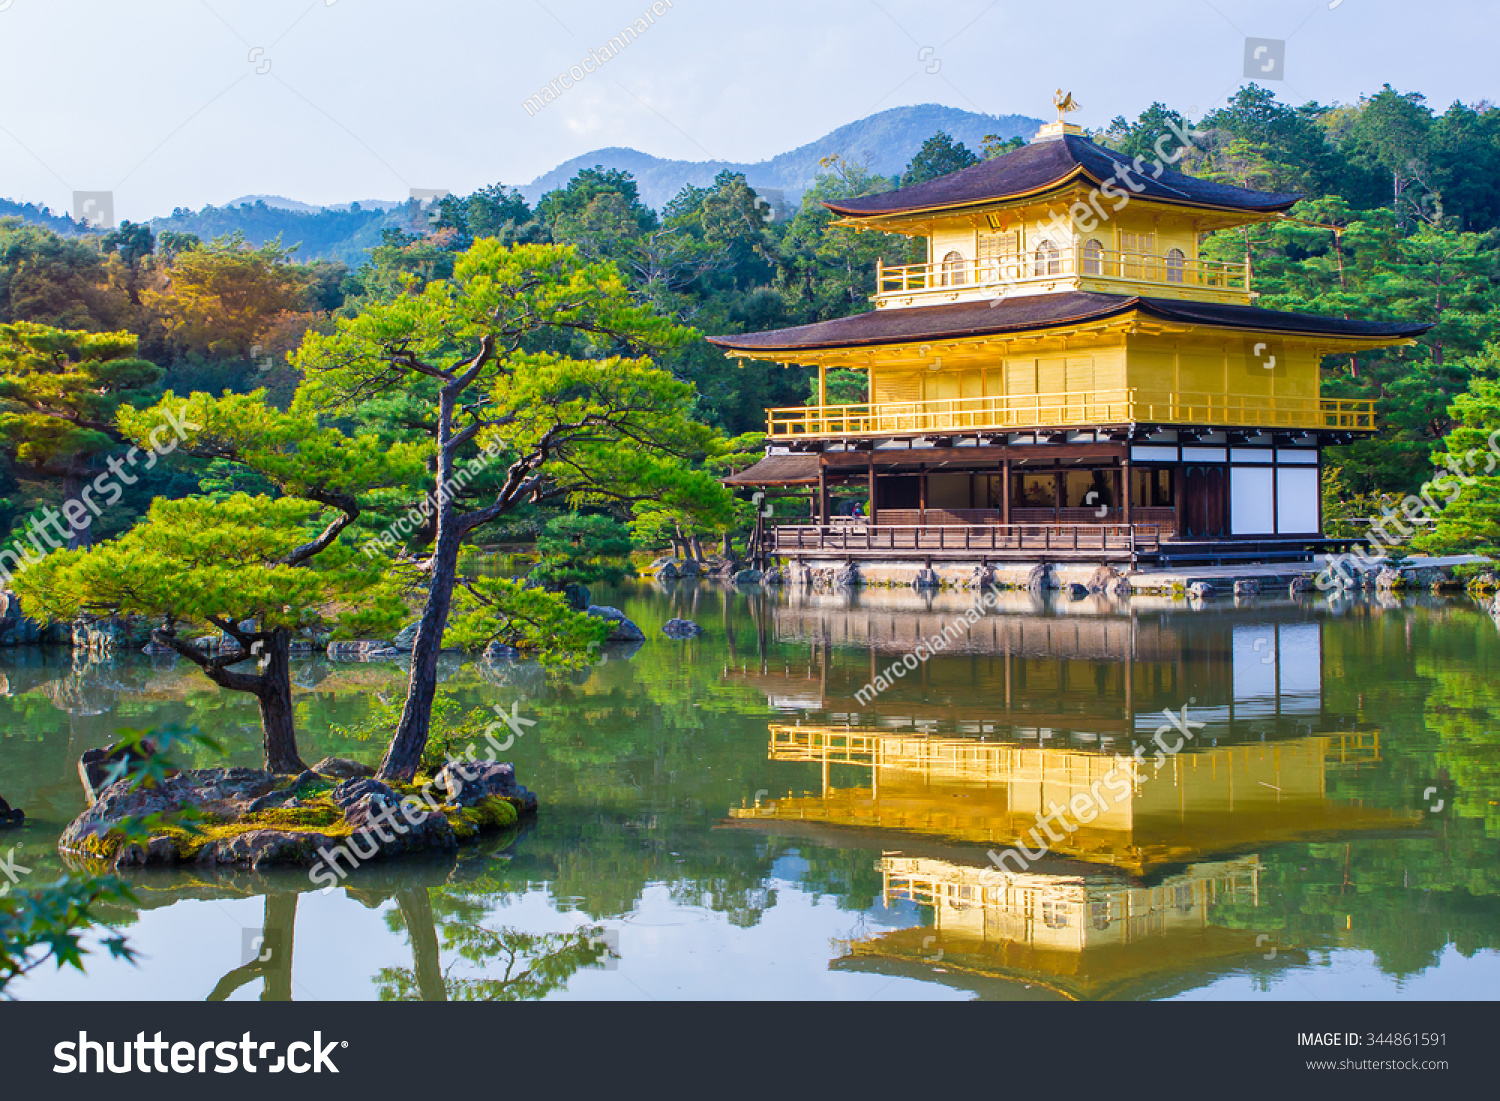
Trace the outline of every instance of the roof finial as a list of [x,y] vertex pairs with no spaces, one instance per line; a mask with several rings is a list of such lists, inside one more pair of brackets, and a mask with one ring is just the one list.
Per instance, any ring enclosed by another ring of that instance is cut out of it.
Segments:
[[1054,104],[1058,111],[1058,123],[1064,122],[1066,114],[1080,109],[1081,105],[1073,98],[1072,93],[1059,88],[1054,97]]

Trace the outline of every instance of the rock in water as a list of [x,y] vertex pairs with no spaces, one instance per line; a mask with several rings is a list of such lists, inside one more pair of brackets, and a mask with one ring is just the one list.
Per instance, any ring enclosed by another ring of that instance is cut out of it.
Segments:
[[536,795],[515,781],[514,767],[511,763],[454,761],[444,767],[434,780],[434,789],[449,801],[472,807],[490,797],[498,797],[511,802],[523,813],[535,813],[538,803]]
[[[85,751],[79,759],[78,770],[88,804],[93,805],[108,785],[123,776],[133,767],[144,762],[156,753],[155,744],[148,740],[142,740],[139,750],[120,744],[105,748]],[[123,769],[118,768],[123,762]]]
[[1084,599],[1090,595],[1088,587],[1079,583],[1072,583],[1067,586],[1068,596],[1070,600],[1075,601]]
[[376,640],[358,640],[330,642],[327,649],[328,660],[341,661],[393,660],[400,657],[401,653],[388,642]]
[[[237,807],[243,807],[277,789],[285,778],[261,770],[242,768],[222,768],[188,773],[173,773],[163,782],[152,788],[141,787],[131,792],[128,783],[115,782],[97,791],[91,806],[69,825],[60,838],[59,847],[65,851],[90,852],[92,845],[128,819],[141,819],[153,814],[167,814],[189,807],[199,808],[212,807],[215,812],[233,818]],[[80,773],[87,787],[89,767],[108,767],[111,753],[123,757],[122,751],[94,750],[80,761]],[[174,846],[171,861],[176,859]]]
[[1212,599],[1216,594],[1216,590],[1211,584],[1199,581],[1189,585],[1187,591],[1189,596],[1198,599]]
[[1235,582],[1234,589],[1234,596],[1243,598],[1259,596],[1261,590],[1259,581],[1254,579],[1242,579]]
[[664,634],[675,640],[683,640],[696,637],[703,633],[702,628],[693,621],[679,618],[674,618],[666,623],[662,629]]
[[919,590],[938,590],[941,586],[941,580],[937,572],[929,567],[918,571],[913,583],[913,587]]
[[483,651],[482,659],[489,664],[513,664],[521,659],[521,653],[517,648],[492,640]]
[[763,575],[762,571],[751,568],[740,571],[734,575],[733,579],[735,584],[740,585],[751,585],[758,584],[762,581]]
[[23,646],[35,645],[41,641],[42,628],[38,623],[24,615],[19,597],[11,591],[0,592],[0,647]]
[[1025,588],[1032,593],[1043,592],[1054,587],[1052,579],[1050,565],[1043,563],[1033,568],[1029,573]]
[[646,637],[641,629],[631,621],[618,609],[612,607],[592,605],[587,608],[588,615],[609,621],[613,624],[607,641],[615,642],[644,641]]

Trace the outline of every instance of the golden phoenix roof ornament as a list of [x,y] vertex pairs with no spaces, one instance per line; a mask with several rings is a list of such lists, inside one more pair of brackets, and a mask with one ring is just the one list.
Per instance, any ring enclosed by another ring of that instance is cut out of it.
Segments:
[[1058,121],[1063,122],[1066,114],[1081,109],[1081,105],[1073,97],[1072,92],[1065,92],[1060,88],[1055,92],[1054,103],[1058,111]]

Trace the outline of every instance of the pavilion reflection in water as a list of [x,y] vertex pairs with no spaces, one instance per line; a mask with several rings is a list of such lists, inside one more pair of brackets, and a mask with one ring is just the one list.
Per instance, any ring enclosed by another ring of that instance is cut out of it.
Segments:
[[806,596],[768,613],[780,658],[736,654],[726,676],[762,689],[772,706],[862,727],[907,728],[987,735],[1016,727],[1042,739],[1069,738],[1106,747],[1157,728],[1162,708],[1191,706],[1195,718],[1213,723],[1219,738],[1315,731],[1350,720],[1325,714],[1323,684],[1323,620],[1295,603],[1207,613],[1168,608],[1134,612],[1100,598],[1046,605],[1026,593],[1001,594],[1000,606],[964,629],[946,651],[903,675],[876,696],[866,690],[880,673],[951,624],[973,605],[973,594],[946,594],[919,605],[878,592],[854,597]]
[[1172,988],[1174,976],[1215,971],[1271,955],[1263,946],[1274,939],[1250,929],[1225,927],[1214,923],[1215,907],[1240,903],[1257,906],[1261,863],[1255,855],[1196,864],[1148,885],[1103,875],[1081,876],[1037,873],[1007,874],[994,869],[929,858],[892,855],[880,859],[886,905],[910,902],[930,907],[934,925],[896,930],[846,942],[835,968],[883,973],[912,969],[937,969],[985,992],[1011,997],[1029,987],[1037,994],[1083,999],[1137,996]]
[[[817,648],[804,674],[803,704],[822,721],[771,725],[769,758],[786,764],[789,793],[730,810],[731,824],[870,851],[882,876],[885,906],[928,906],[932,923],[850,940],[834,967],[934,977],[1000,996],[1131,997],[1199,984],[1206,973],[1262,964],[1267,936],[1242,925],[1260,902],[1261,853],[1279,844],[1408,833],[1419,816],[1367,805],[1347,779],[1380,763],[1380,735],[1324,708],[1320,622],[1291,609],[1257,616],[1073,616],[1018,622],[1027,617],[994,615],[975,626],[999,641],[1000,653],[986,652],[971,635],[969,651],[929,661],[927,673],[864,708],[849,697],[850,660]],[[1202,727],[1180,752],[1158,755],[1151,736],[1183,705]],[[1044,853],[1036,855],[1038,816],[1081,798],[1095,815],[1054,818]],[[902,613],[880,609],[868,619],[903,628]],[[876,630],[859,641],[873,651],[889,649]],[[1018,844],[1031,859],[996,860]],[[747,679],[774,681],[777,671],[765,668]],[[1138,767],[1133,749],[1151,747]],[[1113,775],[1119,794],[1100,785]],[[774,699],[782,686],[762,683]]]

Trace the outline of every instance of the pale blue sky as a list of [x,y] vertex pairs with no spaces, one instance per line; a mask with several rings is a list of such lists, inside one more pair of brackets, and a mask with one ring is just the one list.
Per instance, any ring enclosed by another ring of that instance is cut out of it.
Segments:
[[138,219],[254,193],[280,194],[314,203],[404,197],[412,186],[466,192],[489,182],[524,183],[571,156],[612,144],[683,159],[762,160],[882,108],[930,101],[990,112],[1049,116],[1052,89],[1064,85],[1085,107],[1075,120],[1094,126],[1159,100],[1200,114],[1243,83],[1245,36],[1287,40],[1284,98],[1348,102],[1387,83],[1425,93],[1434,106],[1495,97],[1492,57],[1500,10],[1494,0],[1331,0],[1088,0],[1067,3],[994,0],[675,0],[644,36],[533,117],[522,102],[650,7],[645,0],[0,0],[0,195],[69,211],[74,190],[113,190],[118,217]]

